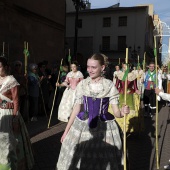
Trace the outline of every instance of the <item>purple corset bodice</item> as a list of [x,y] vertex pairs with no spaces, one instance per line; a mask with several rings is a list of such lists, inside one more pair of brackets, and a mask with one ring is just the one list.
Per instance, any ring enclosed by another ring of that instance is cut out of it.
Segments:
[[109,98],[97,98],[93,99],[92,97],[83,96],[84,111],[79,113],[77,116],[80,120],[84,120],[88,119],[88,123],[90,128],[95,128],[97,125],[98,120],[100,117],[100,120],[105,121],[109,120],[113,120],[114,118],[114,116],[108,112],[109,100]]

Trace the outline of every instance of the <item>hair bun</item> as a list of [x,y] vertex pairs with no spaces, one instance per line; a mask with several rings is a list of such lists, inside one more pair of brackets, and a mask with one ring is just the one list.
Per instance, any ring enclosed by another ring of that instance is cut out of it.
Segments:
[[0,62],[3,63],[3,66],[8,66],[8,62],[7,58],[3,55],[1,55],[0,58]]
[[106,55],[102,54],[101,53],[102,57],[103,55],[104,61],[105,66],[108,66],[109,63],[108,58]]

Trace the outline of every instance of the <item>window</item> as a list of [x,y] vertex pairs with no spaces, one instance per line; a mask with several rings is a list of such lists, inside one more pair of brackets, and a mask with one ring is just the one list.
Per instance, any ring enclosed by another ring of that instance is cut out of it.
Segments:
[[118,36],[118,50],[121,51],[125,51],[126,49],[126,36]]
[[127,26],[127,16],[122,16],[120,17],[119,18],[119,26]]
[[111,18],[109,17],[105,17],[107,18],[103,18],[103,27],[110,27],[111,25]]
[[110,49],[110,36],[105,36],[103,37],[102,38],[102,50],[105,51],[109,51]]
[[78,19],[78,28],[82,28],[82,19]]

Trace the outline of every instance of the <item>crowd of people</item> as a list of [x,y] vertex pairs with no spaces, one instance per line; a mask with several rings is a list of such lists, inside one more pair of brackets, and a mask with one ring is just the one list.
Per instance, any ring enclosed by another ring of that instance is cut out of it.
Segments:
[[[58,89],[55,98],[55,105],[57,108],[58,121],[68,122],[65,130],[61,138],[62,145],[56,168],[59,170],[87,169],[92,170],[96,169],[103,170],[120,170],[124,167],[122,147],[123,118],[126,114],[126,133],[137,133],[144,130],[144,117],[148,118],[152,118],[156,111],[156,95],[158,100],[167,100],[164,105],[170,106],[170,74],[166,66],[156,68],[154,62],[150,62],[146,68],[141,68],[140,64],[136,67],[127,63],[117,64],[113,73],[109,67],[108,58],[102,54],[94,54],[87,59],[87,72],[81,72],[79,65],[75,60],[69,64],[64,62],[61,67],[57,63],[50,69],[48,65],[48,61],[43,61],[37,64],[33,63],[29,65],[28,74],[23,73],[23,65],[21,61],[15,61],[11,70],[5,57],[0,57],[0,156],[0,168],[16,170],[31,170],[34,164],[34,159],[28,133],[24,122],[29,121],[38,121],[38,116],[48,115],[50,110],[55,88]],[[124,104],[125,90],[125,86],[127,89],[126,100],[126,105]],[[125,85],[125,80],[127,80],[127,87]],[[145,111],[141,113],[141,107]],[[170,168],[168,165],[166,169]]]

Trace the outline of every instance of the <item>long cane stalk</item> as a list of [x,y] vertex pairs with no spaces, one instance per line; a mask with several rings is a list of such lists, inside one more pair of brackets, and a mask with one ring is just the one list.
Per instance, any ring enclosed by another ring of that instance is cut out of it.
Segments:
[[[158,151],[159,153],[158,142],[158,105],[157,94],[156,97],[156,147],[155,145],[156,149],[156,161],[157,169],[159,169],[159,155]],[[158,66],[157,62],[157,58],[156,43],[156,36],[154,36],[154,44],[155,50],[154,48],[155,60],[155,64],[156,70],[155,68],[156,72],[156,88],[158,85],[158,75],[157,64]]]
[[[124,116],[124,130],[123,128],[124,132],[124,170],[126,170],[127,169],[126,164],[126,154],[127,156],[126,151],[126,113]],[[128,74],[125,80],[125,84],[124,95],[124,103],[126,106],[127,100],[126,102],[127,98],[127,86]],[[126,48],[126,63],[127,65],[128,63],[128,48]],[[126,67],[126,69],[128,69],[128,64]]]
[[[27,75],[27,66],[28,58],[25,52],[24,54],[24,73],[26,77]],[[28,111],[29,104],[28,106],[28,85],[26,80],[26,98],[27,96],[26,101],[26,105]],[[24,50],[27,49],[28,51],[28,42],[24,41]],[[27,117],[28,123],[29,121],[29,114],[28,112]]]
[[[47,129],[48,127],[49,129],[50,124],[53,111],[55,99],[57,91],[57,86],[56,86],[54,95],[52,107],[49,120],[48,125]],[[58,76],[56,84],[58,84],[60,76],[60,71],[61,73],[60,68],[62,65],[63,59],[61,59],[61,63],[60,64]]]
[[146,67],[145,69],[146,65],[146,52],[144,52],[144,56],[143,65],[143,69],[144,73],[145,71]]
[[[138,76],[139,76],[139,72],[140,72],[139,66],[140,67],[139,55],[138,54],[137,73],[138,73]],[[138,107],[137,107],[138,111],[139,111],[140,108],[140,98],[141,98],[141,95],[138,95],[139,104],[137,105]],[[141,91],[141,88],[140,87],[138,87],[138,90],[140,90]],[[141,81],[138,78],[137,81]],[[138,82],[137,82],[138,85]],[[140,78],[140,79],[142,79]],[[139,77],[138,77],[139,78]]]
[[[169,74],[170,72],[170,60],[167,65],[167,74]],[[170,37],[169,40],[169,45],[168,52],[169,50],[168,56],[170,59]],[[168,85],[169,83],[168,77],[167,78],[167,94],[169,91]]]
[[[71,70],[71,59],[69,58],[69,70]],[[68,50],[69,54],[68,53],[69,57],[72,56],[71,55],[70,49]]]
[[[24,71],[26,75],[27,73],[27,58],[28,58],[25,52],[24,55],[24,59],[25,57],[24,63],[25,61],[25,66]],[[28,51],[28,42],[24,41],[24,50],[27,49]]]

